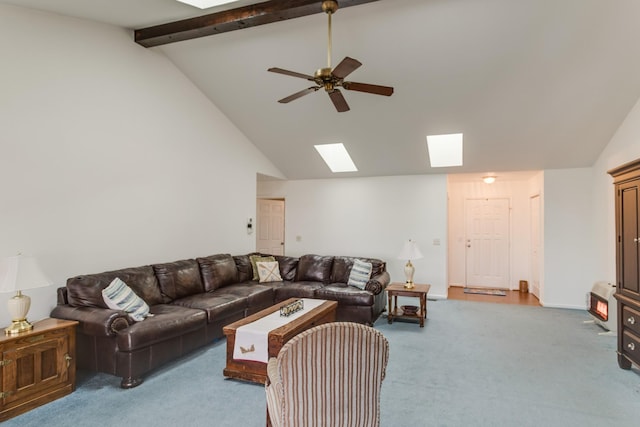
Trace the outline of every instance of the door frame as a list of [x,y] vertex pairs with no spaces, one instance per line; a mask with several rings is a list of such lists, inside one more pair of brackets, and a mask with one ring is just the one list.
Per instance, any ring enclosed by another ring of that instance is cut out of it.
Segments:
[[[542,198],[540,194],[535,194],[529,197],[530,231],[530,252],[529,256],[530,264],[530,277],[531,285],[529,290],[539,301],[541,293],[542,263],[541,257],[542,255],[542,208]],[[537,257],[534,253],[534,243],[537,237],[538,244],[537,251]],[[537,203],[533,204],[535,199]],[[538,221],[534,221],[536,217]],[[536,210],[534,213],[534,207]],[[537,281],[535,279],[537,275]]]

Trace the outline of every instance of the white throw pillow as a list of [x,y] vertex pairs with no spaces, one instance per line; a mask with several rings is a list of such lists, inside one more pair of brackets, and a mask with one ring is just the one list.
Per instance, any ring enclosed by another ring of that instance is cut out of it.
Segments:
[[365,289],[365,287],[370,278],[372,270],[372,263],[356,259],[351,270],[350,275],[348,281],[348,285],[354,286],[360,289]]
[[115,278],[107,287],[102,290],[103,299],[108,307],[115,310],[122,310],[128,313],[133,320],[138,321],[144,320],[149,314],[149,307],[144,300],[137,296],[133,290],[129,287],[120,278]]
[[276,261],[269,262],[263,261],[257,261],[256,264],[258,272],[259,278],[259,282],[261,283],[265,282],[282,281],[282,278],[280,274],[278,262]]

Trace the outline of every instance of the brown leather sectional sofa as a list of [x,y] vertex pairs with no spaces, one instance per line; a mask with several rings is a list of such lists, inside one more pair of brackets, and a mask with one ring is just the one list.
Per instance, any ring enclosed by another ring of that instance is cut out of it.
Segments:
[[[337,321],[349,321],[372,325],[385,309],[386,301],[384,290],[390,281],[385,262],[376,259],[358,258],[373,264],[372,274],[364,290],[346,285],[355,257],[306,255],[299,258],[275,255],[283,281],[259,283],[253,280],[253,270],[249,255],[232,256],[227,253],[210,256],[69,278],[66,287],[58,288],[58,304],[51,313],[52,317],[79,321],[77,332],[77,366],[81,369],[108,373],[122,378],[121,387],[130,388],[140,384],[144,374],[163,364],[224,336],[223,326],[289,298],[316,298],[338,301]],[[126,312],[107,308],[101,293],[117,276],[150,306],[151,316],[140,322],[133,321]]]

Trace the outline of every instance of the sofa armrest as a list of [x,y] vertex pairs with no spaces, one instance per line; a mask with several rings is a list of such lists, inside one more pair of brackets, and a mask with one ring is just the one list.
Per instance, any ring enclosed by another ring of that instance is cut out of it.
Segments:
[[365,289],[371,292],[375,295],[379,294],[386,289],[390,282],[390,277],[389,273],[385,271],[371,278],[366,284]]
[[125,329],[130,326],[127,313],[122,311],[93,307],[74,307],[67,305],[58,305],[51,311],[51,317],[62,319],[78,321],[80,323],[78,327],[78,331],[86,335],[99,336],[113,336],[119,331]]

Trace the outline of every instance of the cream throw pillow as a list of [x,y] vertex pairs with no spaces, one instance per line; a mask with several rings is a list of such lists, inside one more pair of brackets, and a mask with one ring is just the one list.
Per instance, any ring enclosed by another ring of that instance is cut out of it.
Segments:
[[259,261],[272,261],[270,262],[276,261],[274,257],[272,256],[251,255],[250,257],[250,261],[252,265],[253,273],[253,275],[252,280],[256,281],[259,280],[259,277],[256,263]]
[[257,261],[256,264],[258,272],[259,278],[259,282],[261,283],[265,282],[282,281],[282,278],[280,274],[278,262],[276,261],[268,262],[270,261]]

